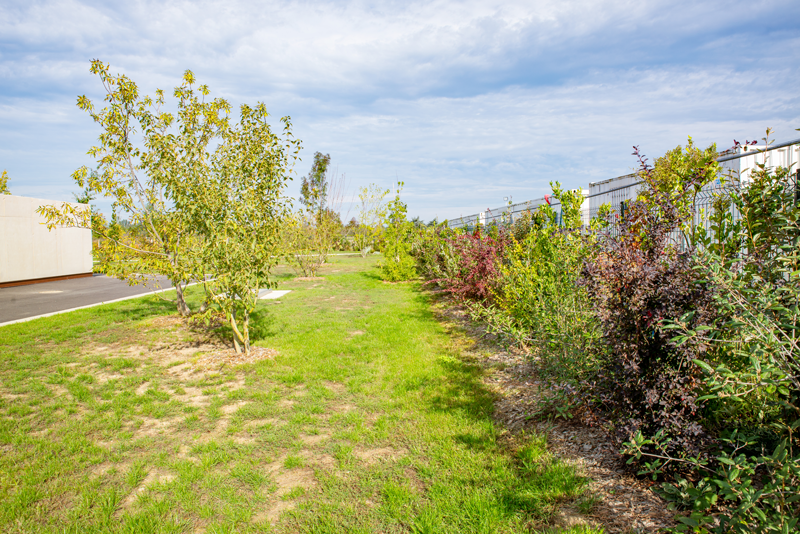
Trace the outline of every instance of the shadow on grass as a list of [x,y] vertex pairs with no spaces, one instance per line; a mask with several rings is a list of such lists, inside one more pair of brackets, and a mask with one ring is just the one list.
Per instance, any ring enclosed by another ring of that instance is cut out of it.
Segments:
[[364,279],[369,280],[375,282],[382,283],[383,281],[378,270],[371,270],[369,271],[363,271],[357,272],[358,276]]
[[[276,316],[266,307],[260,307],[250,314],[249,327],[250,343],[274,337],[279,333],[273,328],[276,324]],[[222,344],[231,345],[233,337],[233,331],[230,324],[224,320],[207,328],[200,326],[197,327],[202,330],[210,337]],[[238,324],[240,329],[242,324]]]
[[[436,363],[443,377],[430,380],[428,384],[420,388],[423,403],[422,408],[429,413],[450,415],[464,423],[439,437],[453,444],[455,449],[466,449],[486,463],[477,465],[466,480],[468,484],[476,484],[474,491],[466,490],[462,496],[454,495],[449,502],[432,502],[428,524],[421,513],[414,524],[419,531],[440,532],[472,532],[493,531],[505,522],[520,521],[529,527],[548,524],[562,503],[576,499],[584,490],[587,480],[578,476],[574,468],[547,454],[544,438],[532,436],[511,442],[498,441],[499,432],[493,421],[494,403],[499,397],[483,383],[484,368],[467,354],[464,346],[456,343],[454,347],[444,347]],[[414,300],[424,305],[417,315],[428,320],[438,321],[429,305],[439,299],[437,295],[418,293]],[[448,526],[447,513],[457,509],[455,517],[456,526]],[[507,461],[499,463],[499,457],[504,457]]]
[[455,359],[441,359],[438,364],[445,372],[446,380],[429,399],[429,410],[440,412],[448,412],[457,411],[477,421],[486,421],[490,419],[493,412],[493,406],[496,396],[481,382],[482,370],[478,365]]

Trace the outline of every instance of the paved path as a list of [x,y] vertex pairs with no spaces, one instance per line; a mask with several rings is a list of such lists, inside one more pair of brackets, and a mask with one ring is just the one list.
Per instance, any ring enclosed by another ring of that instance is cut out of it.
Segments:
[[128,286],[125,282],[101,274],[90,277],[4,288],[0,288],[0,324],[19,320],[98,304],[134,296],[146,294],[159,289],[172,287],[165,277],[157,277],[158,284],[152,282],[147,286]]

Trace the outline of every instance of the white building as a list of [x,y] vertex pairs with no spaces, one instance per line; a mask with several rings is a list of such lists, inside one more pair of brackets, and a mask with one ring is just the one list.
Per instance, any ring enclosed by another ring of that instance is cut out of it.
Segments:
[[[62,206],[63,202],[10,195],[0,195],[0,287],[92,275],[93,266],[92,251],[92,233],[90,229],[76,228],[57,228],[48,231],[45,218],[36,212],[37,208],[44,205],[55,205]],[[81,204],[72,204],[77,208]]]

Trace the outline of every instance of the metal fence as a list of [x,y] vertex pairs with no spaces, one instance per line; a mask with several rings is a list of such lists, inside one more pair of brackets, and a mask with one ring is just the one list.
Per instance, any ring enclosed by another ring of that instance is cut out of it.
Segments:
[[[722,205],[717,199],[728,195],[747,182],[750,170],[757,164],[766,163],[772,166],[795,167],[794,181],[795,199],[800,193],[798,185],[800,178],[800,138],[789,142],[772,145],[768,148],[725,154],[717,159],[728,174],[735,175],[735,179],[718,179],[706,184],[696,196],[693,205],[692,223],[694,227],[701,226],[708,232],[715,203]],[[610,206],[609,233],[616,234],[616,222],[624,217],[627,209],[643,188],[643,184],[636,175],[626,175],[611,180],[590,184],[590,190],[584,190],[584,204],[582,208],[582,218],[584,226],[589,226],[591,220],[599,216],[603,205]],[[448,220],[449,227],[472,231],[476,225],[512,225],[523,213],[534,211],[544,204],[548,204],[555,210],[559,225],[561,221],[560,202],[552,196],[523,202],[511,204],[469,216]],[[734,206],[728,205],[733,221],[738,220],[740,216]],[[730,163],[738,163],[746,159],[747,166],[732,167]],[[674,235],[676,244],[685,242],[685,237]],[[777,160],[774,165],[769,158]]]

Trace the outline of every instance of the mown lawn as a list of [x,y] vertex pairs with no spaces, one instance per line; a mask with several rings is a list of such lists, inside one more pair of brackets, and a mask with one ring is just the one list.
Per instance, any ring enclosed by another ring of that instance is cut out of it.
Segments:
[[282,273],[280,289],[293,290],[277,302],[263,301],[253,324],[255,345],[276,350],[276,357],[242,365],[199,365],[213,348],[206,333],[189,327],[175,316],[173,304],[147,297],[0,328],[0,532],[208,532],[361,532],[419,532],[423,533],[522,532],[546,528],[559,505],[579,497],[585,482],[570,468],[547,454],[544,439],[531,435],[512,447],[501,443],[491,417],[493,399],[481,383],[481,369],[460,356],[466,341],[445,333],[417,285],[381,283],[371,258],[335,257],[321,279],[299,280]]

